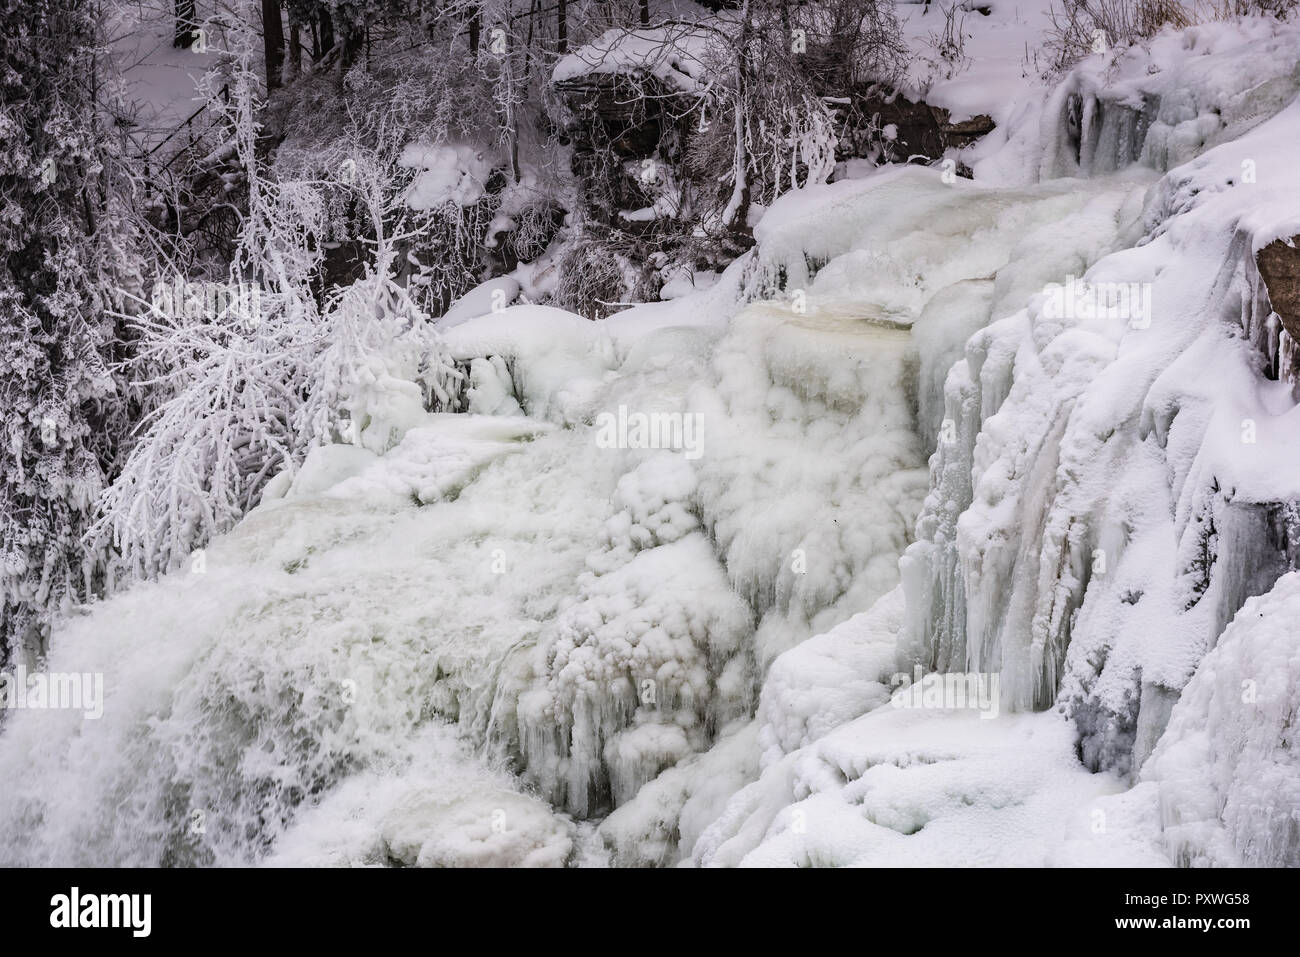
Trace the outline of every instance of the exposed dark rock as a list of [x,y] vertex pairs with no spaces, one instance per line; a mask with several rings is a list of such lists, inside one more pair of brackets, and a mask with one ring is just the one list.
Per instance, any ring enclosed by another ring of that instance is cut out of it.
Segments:
[[1300,250],[1296,244],[1300,237],[1293,237],[1288,240],[1276,240],[1259,251],[1255,259],[1259,274],[1265,284],[1272,309],[1277,315],[1286,331],[1295,342],[1300,343]]
[[693,103],[687,95],[668,89],[653,76],[640,72],[633,74],[592,74],[556,83],[555,88],[564,106],[558,125],[573,146],[572,169],[582,187],[588,211],[593,218],[617,226],[616,210],[637,209],[646,202],[634,178],[623,173],[623,163],[655,161],[675,165],[683,159],[686,119]]
[[949,110],[939,107],[929,107],[940,134],[946,147],[964,147],[992,131],[995,125],[992,119],[988,115],[982,114],[955,123],[950,120]]
[[1294,244],[1299,237],[1273,241],[1252,256],[1253,237],[1248,230],[1238,230],[1231,255],[1245,267],[1239,321],[1247,338],[1260,356],[1260,374],[1269,379],[1290,383],[1295,397],[1300,401],[1300,251]]
[[932,161],[942,156],[945,147],[943,137],[932,110],[922,102],[912,102],[902,95],[874,92],[853,98],[851,115],[846,122],[843,139],[848,152],[858,155],[864,154],[869,144],[858,142],[861,138],[855,128],[861,125],[883,127],[893,125],[897,131],[892,147],[893,158],[903,163],[916,158]]
[[951,122],[949,110],[931,106],[922,101],[912,101],[900,94],[884,93],[874,90],[866,94],[852,97],[852,105],[843,138],[848,152],[862,156],[866,151],[857,127],[874,125],[880,127],[893,125],[897,131],[892,150],[892,159],[899,162],[918,161],[932,162],[941,158],[947,149],[964,147],[992,130],[995,125],[989,116],[981,115],[957,123]]

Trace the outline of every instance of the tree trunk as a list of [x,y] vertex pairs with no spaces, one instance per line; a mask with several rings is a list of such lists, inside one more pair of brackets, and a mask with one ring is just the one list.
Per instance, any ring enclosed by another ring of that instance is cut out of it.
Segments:
[[175,0],[175,22],[174,47],[186,49],[190,48],[195,41],[197,28],[196,17],[195,0]]
[[288,55],[290,77],[295,78],[301,74],[302,62],[301,29],[299,21],[291,14],[290,19],[288,41],[289,46]]
[[365,38],[365,33],[363,28],[349,23],[344,29],[341,54],[341,64],[340,75],[346,74],[356,62],[364,44]]
[[650,21],[650,15],[649,0],[640,0],[640,21],[642,25],[649,25]]
[[333,49],[335,43],[333,22],[328,10],[323,7],[319,10],[320,52],[321,59]]
[[284,37],[279,0],[261,0],[262,11],[266,76],[267,92],[280,88],[284,49]]
[[477,7],[474,10],[469,23],[469,45],[471,56],[477,57],[480,45],[481,23],[481,8]]
[[736,96],[734,122],[734,155],[733,162],[734,184],[733,193],[723,216],[723,224],[736,234],[746,232],[748,228],[748,215],[751,202],[751,191],[748,179],[748,166],[749,160],[746,142],[748,75],[749,71],[748,50],[751,40],[751,26],[749,14],[749,0],[745,0],[741,13],[741,32],[736,55]]
[[501,59],[502,81],[505,89],[504,122],[507,138],[513,183],[520,183],[521,173],[519,162],[519,134],[516,116],[514,110],[514,92],[516,80],[513,74],[513,53],[511,49],[511,37],[507,34],[505,38],[506,47]]
[[566,53],[568,45],[567,26],[567,0],[558,0],[557,15],[557,25],[558,49],[561,54]]

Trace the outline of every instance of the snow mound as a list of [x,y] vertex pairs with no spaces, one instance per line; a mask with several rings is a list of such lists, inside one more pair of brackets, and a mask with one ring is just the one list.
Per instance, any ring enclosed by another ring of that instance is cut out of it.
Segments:
[[506,395],[513,397],[518,412],[567,426],[591,418],[595,398],[615,365],[612,343],[602,327],[573,313],[547,306],[519,305],[471,318],[449,330],[445,338],[447,349],[454,359],[469,364],[474,383],[469,412],[500,413]]
[[433,209],[448,203],[464,206],[473,205],[485,195],[488,181],[497,161],[495,156],[488,150],[468,144],[447,144],[432,146],[412,143],[404,149],[398,161],[399,165],[416,171],[406,194],[406,204],[412,209],[422,211]]
[[869,609],[791,649],[775,661],[764,685],[757,714],[761,724],[760,743],[766,745],[762,763],[766,767],[783,756],[808,745],[845,722],[875,709],[891,698],[890,678],[895,666],[897,636],[901,628],[904,606],[901,586],[881,597]]
[[766,768],[761,778],[740,792],[695,844],[694,861],[698,866],[1044,866],[1102,854],[1111,866],[1168,866],[1156,842],[1138,831],[1144,818],[1139,814],[1108,814],[1105,799],[1123,790],[1123,784],[1113,776],[1089,774],[1075,759],[1073,730],[1058,714],[1020,715],[985,721],[971,711],[895,709],[887,706],[863,716]]
[[520,793],[512,776],[489,768],[468,754],[451,729],[433,724],[417,735],[410,760],[388,768],[374,768],[355,776],[299,816],[264,863],[270,866],[556,867],[570,862],[574,851],[575,827],[534,797]]
[[437,321],[438,329],[445,330],[474,318],[501,310],[516,303],[521,291],[521,284],[509,275],[492,278],[472,288],[453,303]]
[[669,90],[687,92],[702,90],[708,82],[706,55],[709,45],[719,41],[717,29],[704,24],[677,23],[668,26],[635,30],[611,29],[596,40],[561,58],[553,70],[552,82],[561,83],[590,75],[639,73],[656,77]]

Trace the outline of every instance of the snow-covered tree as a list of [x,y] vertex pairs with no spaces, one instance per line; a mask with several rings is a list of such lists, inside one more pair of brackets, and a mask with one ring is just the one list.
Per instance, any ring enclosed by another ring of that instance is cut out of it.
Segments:
[[97,119],[96,29],[90,6],[81,0],[3,0],[0,4],[0,63],[0,252],[0,443],[0,661],[13,651],[40,654],[52,615],[66,603],[85,599],[97,585],[100,557],[81,542],[98,492],[115,455],[127,411],[113,371],[122,348],[112,311],[139,283],[117,178],[120,157]]
[[723,80],[717,87],[715,111],[722,117],[695,138],[692,161],[698,173],[709,178],[720,168],[731,165],[729,194],[717,219],[724,228],[745,229],[750,202],[768,203],[785,190],[824,181],[833,168],[838,140],[837,123],[830,103],[841,101],[866,82],[889,84],[898,77],[906,49],[893,8],[876,0],[828,0],[815,4],[796,4],[786,0],[744,0],[736,25],[720,32],[707,57],[712,68]]
[[[392,405],[390,392],[418,395],[424,408],[444,408],[453,400],[455,374],[429,321],[397,282],[407,212],[402,195],[361,130],[325,167],[298,178],[278,176],[260,148],[262,88],[256,61],[258,38],[245,31],[219,72],[205,80],[212,111],[222,117],[232,137],[228,148],[243,168],[247,191],[238,249],[221,283],[196,283],[177,273],[155,285],[142,313],[131,322],[138,335],[132,371],[148,395],[148,411],[121,473],[103,496],[93,537],[119,555],[117,567],[125,577],[150,577],[179,566],[211,537],[228,529],[256,502],[269,479],[282,472],[294,472],[312,446],[340,440],[382,446],[382,407]],[[332,217],[340,206],[354,208],[365,222],[365,256],[358,281],[321,293],[321,270]]]

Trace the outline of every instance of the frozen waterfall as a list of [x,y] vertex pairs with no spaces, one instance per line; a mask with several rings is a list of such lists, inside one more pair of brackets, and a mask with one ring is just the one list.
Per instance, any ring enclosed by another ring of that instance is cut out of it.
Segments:
[[[1180,73],[1154,52],[1115,81],[1077,72],[981,156],[976,183],[910,165],[795,192],[765,210],[751,251],[706,292],[590,321],[530,304],[461,321],[445,338],[467,375],[466,413],[408,415],[388,452],[341,444],[315,450],[297,475],[281,475],[258,507],[179,571],[73,613],[55,632],[43,669],[104,675],[104,713],[14,710],[0,729],[0,864],[859,864],[1298,863],[1296,772],[1286,716],[1300,695],[1286,620],[1294,616],[1300,525],[1295,385],[1280,374],[1279,351],[1294,348],[1269,311],[1252,256],[1265,243],[1300,231],[1300,211],[1284,190],[1242,178],[1242,163],[1286,162],[1299,122],[1296,75],[1212,68],[1255,55],[1208,30],[1205,69]],[[899,677],[961,673],[995,694],[979,710],[904,699]],[[1245,681],[1259,685],[1248,714],[1234,696]]]

